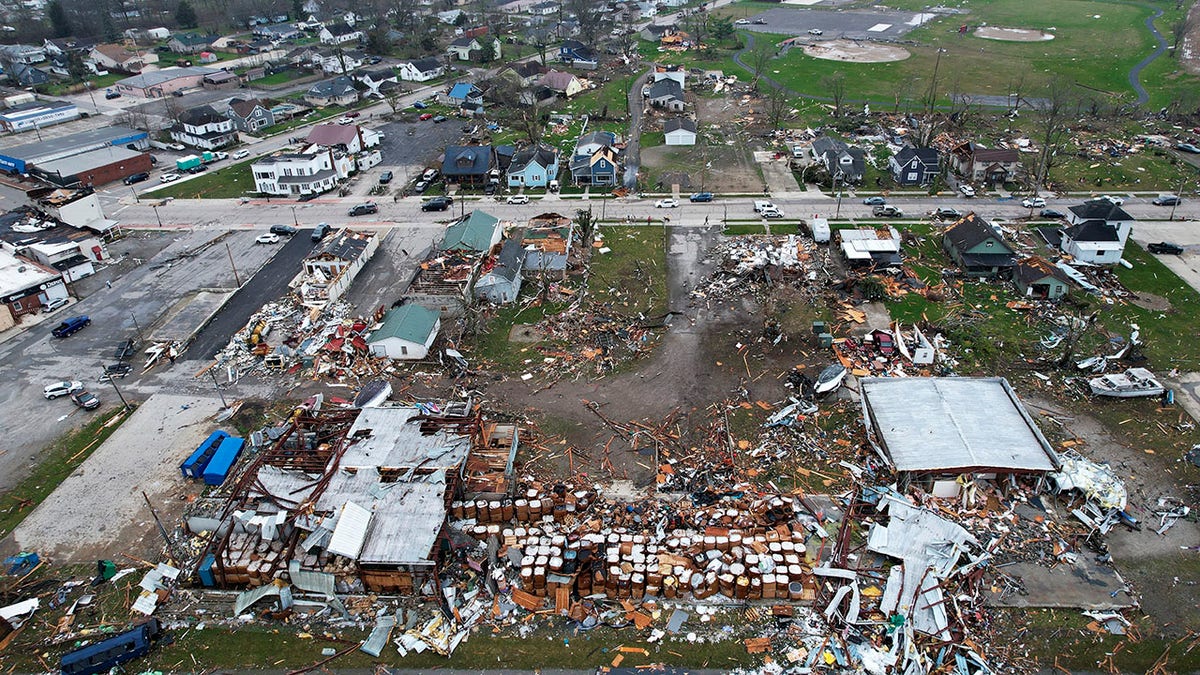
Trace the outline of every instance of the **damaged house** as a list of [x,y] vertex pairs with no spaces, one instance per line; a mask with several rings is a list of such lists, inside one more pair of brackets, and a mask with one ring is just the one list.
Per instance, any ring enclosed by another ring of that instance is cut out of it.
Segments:
[[1097,265],[1116,265],[1120,260],[1126,243],[1131,233],[1135,219],[1121,207],[1106,199],[1095,199],[1068,208],[1067,216],[1068,227],[1061,229],[1061,250],[1076,260]]
[[325,240],[304,259],[301,283],[297,291],[301,301],[306,307],[320,308],[338,300],[347,291],[354,279],[378,248],[378,238],[375,232],[344,229]]
[[565,279],[571,264],[572,247],[574,242],[574,220],[555,213],[545,213],[530,219],[524,233],[522,244],[524,256],[522,264],[522,274],[526,279],[547,278]]
[[874,265],[885,266],[901,264],[901,236],[893,226],[885,227],[862,227],[838,230],[837,235],[841,241],[840,248],[847,261],[853,265]]
[[392,309],[387,312],[381,325],[370,333],[367,343],[370,354],[398,360],[420,360],[425,359],[440,330],[440,313],[413,303],[408,303]]
[[483,259],[500,240],[503,231],[499,219],[476,209],[449,225],[442,240],[419,266],[404,295],[406,300],[438,312],[443,316],[454,317],[461,316],[473,299],[473,289],[480,272]]
[[963,271],[967,276],[980,277],[992,277],[1011,270],[1014,264],[1014,252],[991,223],[971,212],[947,228],[943,235],[943,247],[951,258]]
[[499,252],[491,262],[491,267],[479,278],[474,287],[474,298],[496,304],[508,304],[516,301],[521,288],[523,257],[522,243],[523,235],[521,231],[515,231],[503,244]]

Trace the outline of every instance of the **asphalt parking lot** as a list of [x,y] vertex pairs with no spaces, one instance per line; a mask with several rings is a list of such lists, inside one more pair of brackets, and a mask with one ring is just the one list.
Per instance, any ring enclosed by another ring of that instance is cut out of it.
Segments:
[[444,146],[460,142],[462,135],[461,127],[468,121],[457,117],[451,117],[446,121],[437,125],[430,120],[409,122],[392,122],[376,128],[386,134],[379,144],[383,160],[381,165],[373,168],[372,173],[376,176],[383,171],[390,170],[396,174],[393,183],[395,189],[399,189],[426,167],[440,168]]
[[843,38],[859,40],[898,39],[924,22],[933,19],[937,15],[885,10],[863,10],[833,11],[792,7],[779,7],[754,15],[750,20],[763,19],[767,23],[738,26],[740,29],[775,34],[807,35],[810,29],[822,30],[822,35],[813,39],[830,39]]

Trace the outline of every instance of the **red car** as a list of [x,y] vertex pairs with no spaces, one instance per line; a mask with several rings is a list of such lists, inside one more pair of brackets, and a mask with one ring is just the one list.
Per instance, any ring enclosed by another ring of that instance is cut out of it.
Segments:
[[433,114],[431,113],[425,113],[419,116],[419,120],[424,121],[429,120],[433,118]]
[[355,118],[359,117],[361,113],[357,111],[352,111],[354,112],[349,112],[345,114],[346,117],[351,118]]

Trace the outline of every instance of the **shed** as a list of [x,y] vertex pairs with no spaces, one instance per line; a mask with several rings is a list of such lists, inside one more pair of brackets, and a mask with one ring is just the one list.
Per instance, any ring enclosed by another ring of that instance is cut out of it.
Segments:
[[400,360],[418,360],[426,358],[440,328],[440,313],[411,303],[388,311],[380,327],[372,332],[367,342],[370,354]]
[[913,378],[865,378],[860,381],[862,415],[870,441],[880,456],[906,480],[963,474],[1044,474],[1060,467],[1058,457],[1004,378]]

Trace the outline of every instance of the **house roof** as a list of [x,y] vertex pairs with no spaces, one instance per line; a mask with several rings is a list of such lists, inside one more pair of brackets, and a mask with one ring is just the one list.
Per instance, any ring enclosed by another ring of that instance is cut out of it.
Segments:
[[432,72],[444,66],[440,59],[433,57],[425,57],[427,58],[415,59],[407,62],[416,70],[422,73]]
[[998,250],[994,253],[1005,253],[1011,255],[1013,251],[993,225],[984,219],[971,212],[947,228],[944,233],[944,237],[948,239],[953,246],[962,253],[990,239],[997,241],[1003,249],[1003,251]]
[[1114,242],[1119,241],[1119,236],[1115,226],[1103,220],[1094,219],[1083,221],[1064,229],[1064,233],[1074,241],[1099,242]]
[[676,81],[672,79],[664,79],[656,82],[651,85],[648,95],[650,99],[671,98],[681,99],[683,95],[683,87]]
[[939,152],[934,148],[921,148],[905,147],[895,154],[896,162],[902,166],[909,163],[915,156],[923,165],[936,169],[939,162]]
[[[814,155],[821,156],[830,156],[827,161],[831,164],[837,166],[836,158],[843,154],[848,154],[852,158],[851,169],[852,175],[861,177],[865,170],[864,154],[861,148],[850,146],[840,140],[827,136],[821,136],[814,139],[812,146]],[[827,169],[832,168],[827,165]]]
[[576,143],[576,148],[585,145],[593,143],[604,145],[613,145],[616,141],[616,136],[613,132],[601,130],[597,130],[583,135],[579,137]]
[[112,43],[96,44],[92,49],[100,53],[115,62],[122,63],[132,58],[136,58],[137,54],[128,50],[122,45]]
[[1018,262],[1013,269],[1013,280],[1019,284],[1027,286],[1046,278],[1051,277],[1065,284],[1070,284],[1070,278],[1056,266],[1041,256],[1031,256]]
[[442,173],[457,176],[466,175],[484,175],[491,167],[491,161],[493,153],[491,146],[447,146],[444,153]]
[[988,149],[974,148],[974,158],[976,162],[987,163],[1010,163],[1019,162],[1020,160],[1018,151],[1014,149]]
[[478,87],[472,83],[455,83],[447,94],[448,97],[452,98],[466,100],[469,96],[477,95],[481,93]]
[[433,332],[440,317],[440,313],[413,303],[409,303],[388,311],[381,326],[370,334],[368,344],[389,338],[395,338],[419,344],[424,344]]
[[573,74],[561,71],[551,70],[542,75],[537,84],[559,92],[565,92],[572,82],[577,79]]
[[358,137],[358,126],[353,124],[343,125],[332,123],[322,123],[313,127],[306,138],[306,143],[327,146],[348,145]]
[[357,72],[355,76],[357,79],[365,81],[369,78],[373,82],[382,82],[391,79],[396,79],[397,75],[389,68],[382,68],[378,69]]
[[202,105],[184,110],[179,116],[179,121],[184,124],[192,126],[203,126],[207,124],[224,122],[227,118],[220,114],[210,105]]
[[343,36],[352,34],[360,31],[344,22],[328,23],[323,28],[335,36]]
[[210,68],[191,66],[187,67],[171,67],[144,73],[118,81],[118,84],[136,88],[147,88],[163,84],[182,77],[210,75],[219,71]]
[[898,472],[962,472],[970,470],[1051,471],[1058,467],[1058,458],[1005,379],[964,377],[946,378],[864,378],[859,381],[864,422],[873,433],[884,454]]
[[355,90],[352,79],[345,75],[316,83],[306,92],[310,95],[321,97],[331,97],[340,96]]
[[531,163],[544,167],[548,167],[554,164],[557,158],[557,149],[542,145],[524,148],[514,154],[508,169],[509,173],[518,173]]
[[512,281],[520,275],[523,261],[523,235],[519,232],[514,232],[503,244],[496,260],[496,264],[488,274],[500,277],[508,281]]
[[178,33],[172,36],[172,40],[180,43],[186,46],[210,45],[219,36],[203,35],[195,33]]
[[453,40],[450,44],[451,47],[469,47],[474,42],[478,42],[474,36],[465,35]]
[[364,252],[375,235],[373,232],[343,229],[334,236],[327,239],[309,254],[305,259],[314,259],[328,255],[335,258],[348,261],[357,260]]
[[548,72],[547,68],[536,61],[526,61],[510,66],[509,69],[516,73],[519,77],[526,78]]
[[229,104],[229,108],[233,110],[237,117],[246,118],[253,114],[254,110],[259,107],[266,108],[259,99],[254,99],[245,100],[239,99],[232,99]]
[[467,249],[482,253],[490,249],[495,232],[499,222],[498,218],[479,210],[474,210],[454,223],[448,228],[439,248],[444,251],[462,249]]
[[693,133],[697,133],[697,126],[694,120],[687,118],[673,118],[664,121],[664,133],[670,133],[681,129]]
[[1082,220],[1096,219],[1108,221],[1118,221],[1133,220],[1132,216],[1125,212],[1121,207],[1106,199],[1095,199],[1086,201],[1081,204],[1069,207],[1070,212]]

